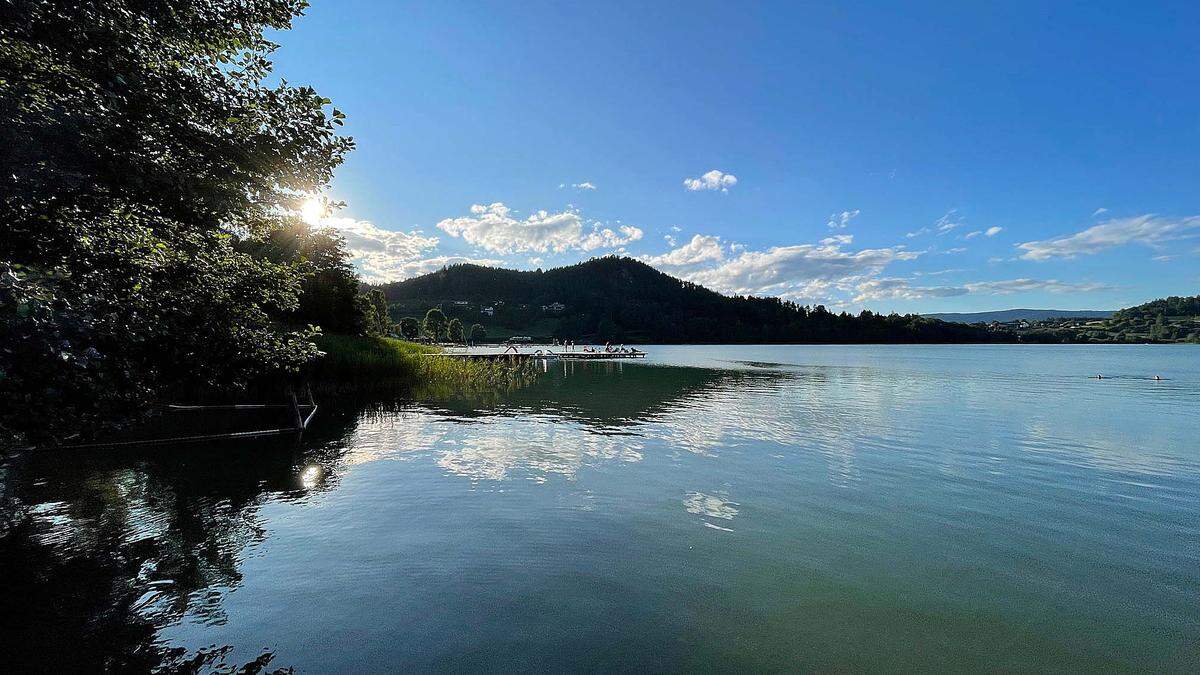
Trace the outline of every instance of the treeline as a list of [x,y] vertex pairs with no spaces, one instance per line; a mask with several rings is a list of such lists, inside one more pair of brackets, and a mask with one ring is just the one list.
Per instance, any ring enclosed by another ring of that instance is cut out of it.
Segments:
[[313,338],[319,329],[354,334],[387,332],[391,326],[382,294],[364,295],[336,236],[309,227],[296,215],[302,203],[324,189],[353,141],[336,133],[344,115],[311,88],[275,83],[268,58],[274,47],[264,33],[287,28],[306,3],[287,0],[196,0],[184,3],[10,0],[0,12],[0,261],[0,444],[60,440],[144,413],[149,404],[200,389],[235,390],[260,380],[296,377],[320,355]]
[[[941,343],[1016,341],[1013,334],[970,325],[944,322],[915,315],[881,315],[866,311],[856,315],[830,312],[823,306],[808,307],[776,298],[730,297],[670,276],[634,259],[606,257],[547,271],[517,271],[461,264],[409,280],[380,287],[396,315],[436,305],[452,315],[463,302],[477,315],[481,307],[490,307],[496,324],[512,329],[530,328],[538,320],[552,324],[549,337],[561,339],[649,343]],[[549,312],[541,308],[558,302],[566,307],[560,312]]]
[[1120,310],[1114,314],[1113,319],[1143,319],[1148,318],[1155,319],[1159,316],[1170,317],[1186,316],[1191,317],[1200,317],[1200,295],[1196,296],[1173,296],[1163,299],[1154,300],[1140,305]]

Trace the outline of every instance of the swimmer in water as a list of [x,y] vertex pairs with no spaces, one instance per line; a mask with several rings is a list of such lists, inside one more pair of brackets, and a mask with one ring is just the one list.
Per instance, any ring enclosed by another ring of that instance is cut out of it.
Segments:
[[1155,375],[1153,379],[1157,381],[1161,381],[1163,378],[1160,377],[1162,376],[1156,375]]

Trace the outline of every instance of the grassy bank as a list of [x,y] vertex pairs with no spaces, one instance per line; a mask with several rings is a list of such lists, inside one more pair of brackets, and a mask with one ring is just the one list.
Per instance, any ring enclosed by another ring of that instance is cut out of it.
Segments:
[[336,335],[322,335],[317,340],[318,346],[326,354],[314,364],[311,376],[317,387],[323,389],[351,390],[388,389],[407,387],[441,391],[446,393],[505,388],[518,385],[535,373],[530,363],[511,364],[500,362],[437,358],[440,348],[389,338]]

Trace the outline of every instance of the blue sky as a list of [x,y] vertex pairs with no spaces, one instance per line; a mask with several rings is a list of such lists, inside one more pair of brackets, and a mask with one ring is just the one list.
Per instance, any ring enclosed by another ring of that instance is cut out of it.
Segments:
[[381,0],[317,0],[292,31],[277,35],[276,71],[293,83],[313,85],[348,115],[346,130],[358,143],[327,195],[348,205],[324,223],[342,229],[364,275],[371,280],[400,279],[464,259],[519,268],[549,267],[616,252],[641,258],[669,273],[727,292],[771,295],[854,310],[969,311],[1025,306],[1077,309],[1114,308],[1169,294],[1196,294],[1200,279],[1200,9],[1195,3],[754,3],[403,3]]

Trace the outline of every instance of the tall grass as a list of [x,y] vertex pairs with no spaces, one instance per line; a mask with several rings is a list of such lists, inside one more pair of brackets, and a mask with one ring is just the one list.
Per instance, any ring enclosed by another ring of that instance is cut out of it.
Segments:
[[438,357],[440,348],[390,338],[335,335],[322,335],[317,340],[318,347],[326,354],[314,364],[311,375],[316,386],[322,389],[355,390],[410,388],[419,389],[425,393],[447,395],[509,388],[522,385],[535,375],[536,369],[527,361],[512,363]]

